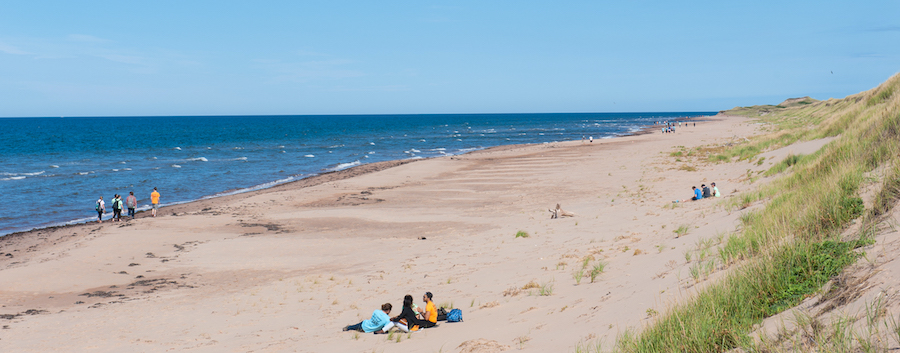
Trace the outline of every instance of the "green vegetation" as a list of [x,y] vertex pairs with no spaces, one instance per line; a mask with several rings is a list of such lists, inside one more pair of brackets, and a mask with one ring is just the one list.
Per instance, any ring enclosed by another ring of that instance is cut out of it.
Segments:
[[[864,229],[869,229],[900,199],[900,95],[893,94],[900,88],[900,75],[896,75],[877,88],[839,100],[817,101],[804,99],[787,101],[778,107],[772,106],[735,109],[726,113],[751,115],[766,123],[772,133],[731,146],[719,154],[740,160],[752,158],[760,152],[788,145],[797,141],[834,136],[838,137],[818,152],[805,156],[790,156],[767,172],[772,175],[785,172],[780,178],[759,189],[734,198],[730,207],[743,209],[755,202],[763,202],[766,208],[742,214],[741,231],[728,237],[718,251],[718,260],[724,265],[740,266],[702,290],[688,301],[667,311],[639,333],[629,330],[619,337],[614,350],[624,352],[721,352],[740,347],[748,351],[766,351],[748,336],[753,326],[769,316],[796,305],[861,256],[858,248],[872,242],[869,230],[841,239],[841,233],[852,220],[859,219]],[[872,207],[868,212],[858,194],[861,184],[875,181],[867,175],[875,171],[881,182]],[[697,254],[700,261],[690,268],[691,276],[698,280],[716,264],[702,265],[704,255],[702,249]],[[854,344],[864,350],[870,341],[853,339]],[[836,328],[834,333],[847,332]]]
[[530,235],[526,232],[521,230],[516,233],[515,238],[528,238]]
[[784,171],[788,168],[800,162],[803,158],[802,154],[798,155],[790,154],[783,160],[769,169],[766,173],[767,176],[775,175]]
[[685,235],[688,233],[689,229],[689,225],[680,225],[680,226],[672,232],[676,234],[676,237],[680,237]]

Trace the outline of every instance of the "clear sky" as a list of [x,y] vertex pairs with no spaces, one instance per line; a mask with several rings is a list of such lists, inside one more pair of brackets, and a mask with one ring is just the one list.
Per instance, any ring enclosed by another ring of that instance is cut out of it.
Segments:
[[275,114],[360,114],[711,111],[756,104],[776,104],[788,97],[839,98],[872,88],[900,71],[900,0],[869,1],[520,1],[43,1],[4,1],[0,6],[0,116],[260,115]]

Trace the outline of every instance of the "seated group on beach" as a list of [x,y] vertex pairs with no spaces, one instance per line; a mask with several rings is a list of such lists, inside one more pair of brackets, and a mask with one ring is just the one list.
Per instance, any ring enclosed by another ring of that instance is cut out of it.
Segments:
[[403,306],[400,315],[393,317],[388,317],[393,307],[389,302],[382,305],[380,310],[374,310],[371,318],[356,324],[344,327],[342,331],[359,331],[367,333],[381,334],[385,334],[395,327],[399,330],[406,333],[426,328],[434,327],[437,323],[438,313],[436,308],[432,300],[432,292],[426,292],[423,297],[423,301],[426,303],[424,310],[413,303],[413,297],[410,295],[405,295],[403,302]]
[[715,182],[711,183],[712,188],[713,186],[712,192],[705,184],[701,184],[701,188],[699,189],[693,185],[692,188],[694,196],[690,199],[694,201],[706,198],[713,197],[721,197],[719,190],[716,186]]

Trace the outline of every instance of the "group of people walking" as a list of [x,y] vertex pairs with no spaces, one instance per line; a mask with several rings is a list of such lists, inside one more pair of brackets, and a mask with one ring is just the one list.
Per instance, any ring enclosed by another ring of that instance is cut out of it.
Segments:
[[[133,219],[135,218],[135,211],[137,207],[137,199],[134,195],[134,191],[130,191],[128,197],[123,201],[120,194],[115,194],[111,202],[113,213],[112,220],[116,222],[120,221],[122,211],[127,208],[128,212],[127,215]],[[156,217],[159,205],[160,194],[154,186],[151,196],[151,213],[153,217]],[[106,214],[106,205],[101,195],[95,204],[95,209],[98,214],[98,223],[102,223],[102,217],[105,212]]]
[[367,333],[382,334],[388,333],[391,329],[396,328],[405,333],[435,326],[438,320],[438,312],[432,300],[433,296],[431,292],[426,292],[422,298],[425,305],[425,309],[415,306],[412,295],[405,295],[403,302],[403,306],[400,315],[393,317],[389,316],[393,306],[389,303],[383,304],[380,310],[374,310],[371,318],[356,324],[345,326],[342,331],[358,331]]

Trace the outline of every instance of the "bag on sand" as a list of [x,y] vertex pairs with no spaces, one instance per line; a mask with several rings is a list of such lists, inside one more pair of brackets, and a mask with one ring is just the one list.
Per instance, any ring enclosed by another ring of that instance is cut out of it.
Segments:
[[437,310],[437,321],[446,321],[447,319],[447,310],[446,312],[445,308],[442,307]]
[[462,316],[462,311],[459,309],[452,309],[447,315],[447,322],[459,322],[463,321]]

